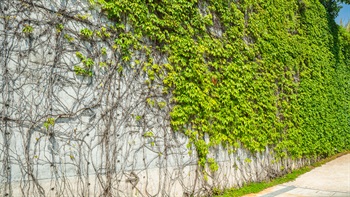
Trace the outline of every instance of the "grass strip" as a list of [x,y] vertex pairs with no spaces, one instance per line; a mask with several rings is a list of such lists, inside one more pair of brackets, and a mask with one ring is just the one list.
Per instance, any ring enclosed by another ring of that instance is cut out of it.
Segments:
[[296,179],[299,176],[305,173],[310,171],[316,167],[318,167],[341,156],[345,155],[350,153],[350,151],[346,151],[323,159],[310,165],[297,169],[293,171],[292,172],[267,182],[251,183],[249,183],[240,188],[234,188],[230,189],[220,192],[216,191],[220,195],[215,195],[213,196],[220,197],[239,197],[247,194],[256,193],[273,186],[292,181]]

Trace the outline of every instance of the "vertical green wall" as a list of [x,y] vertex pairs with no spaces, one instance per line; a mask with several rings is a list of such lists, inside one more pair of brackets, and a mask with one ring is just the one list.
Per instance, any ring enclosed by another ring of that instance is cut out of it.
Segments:
[[[164,93],[172,96],[171,124],[174,132],[184,132],[192,142],[188,146],[194,146],[199,157],[199,164],[203,166],[208,162],[214,171],[216,167],[214,159],[206,157],[210,147],[220,144],[225,145],[230,152],[241,146],[253,152],[262,151],[267,147],[272,148],[278,156],[302,157],[325,156],[350,148],[349,88],[350,84],[350,38],[349,33],[336,25],[332,17],[318,0],[276,0],[272,1],[260,0],[231,1],[225,0],[158,0],[138,1],[124,0],[116,1],[100,0],[96,2],[115,23],[113,33],[118,34],[115,47],[123,52],[125,64],[129,62],[134,51],[143,51],[149,59],[148,63],[138,64],[149,76],[149,85],[162,84]],[[167,62],[155,62],[157,55],[166,55]],[[205,134],[209,136],[209,142],[205,140]]]

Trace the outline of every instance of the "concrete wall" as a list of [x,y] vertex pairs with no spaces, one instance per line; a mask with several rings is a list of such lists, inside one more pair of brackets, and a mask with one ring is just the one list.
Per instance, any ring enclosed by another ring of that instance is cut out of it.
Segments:
[[[98,7],[90,6],[86,1],[78,0],[1,0],[0,5],[0,78],[0,192],[0,196],[194,196],[210,194],[212,188],[223,188],[239,186],[246,182],[257,181],[273,177],[290,169],[303,165],[304,161],[274,161],[273,153],[267,149],[264,153],[253,155],[243,149],[237,149],[235,153],[228,154],[221,146],[211,150],[211,156],[217,159],[220,167],[216,173],[207,169],[208,180],[204,179],[202,172],[198,169],[195,151],[187,149],[188,140],[183,134],[171,132],[169,125],[171,104],[161,108],[158,103],[163,102],[170,103],[170,96],[162,94],[162,88],[158,80],[149,84],[146,73],[142,69],[142,64],[150,58],[142,50],[134,51],[132,60],[127,63],[121,61],[122,55],[118,49],[113,50],[114,40],[119,38],[117,34],[112,34],[111,39],[84,39],[80,34],[80,30],[84,28],[99,30],[103,25],[112,24],[102,14]],[[75,55],[77,51],[94,60],[93,77],[77,76],[74,71],[74,65],[83,65]],[[155,51],[150,55],[157,63],[166,63],[166,57]],[[49,118],[55,118],[55,125],[43,126]],[[100,53],[103,47],[109,51],[106,56]],[[63,30],[57,30],[59,24],[65,25]],[[33,27],[33,32],[26,32],[27,27]],[[100,62],[107,62],[107,66],[100,67]]]

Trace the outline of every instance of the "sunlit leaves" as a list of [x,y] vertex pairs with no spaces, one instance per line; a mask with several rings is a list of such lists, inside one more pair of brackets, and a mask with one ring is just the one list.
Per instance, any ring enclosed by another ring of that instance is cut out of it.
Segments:
[[[329,24],[326,11],[319,1],[294,1],[278,0],[273,4],[267,1],[249,1],[239,2],[223,0],[197,1],[180,0],[170,1],[110,1],[98,0],[102,8],[115,23],[119,33],[113,48],[122,52],[124,62],[130,62],[132,55],[131,50],[143,50],[147,55],[161,53],[167,55],[167,62],[160,64],[150,61],[144,64],[143,68],[149,79],[148,84],[157,79],[163,82],[163,93],[172,94],[171,125],[174,131],[181,131],[189,138],[199,157],[199,165],[204,166],[208,164],[214,171],[217,167],[212,158],[208,158],[209,148],[220,144],[235,148],[242,146],[253,152],[263,151],[267,147],[273,148],[277,155],[297,157],[326,154],[348,147],[349,144],[339,142],[349,128],[349,115],[349,95],[343,93],[349,87],[348,76],[350,72],[343,61],[349,61],[348,45],[344,45],[345,40],[349,40],[349,36],[343,32],[338,35]],[[149,99],[146,101],[150,106],[162,108],[166,105]],[[337,40],[341,34],[343,40]],[[204,139],[208,134],[208,140]],[[102,29],[99,34],[101,38]]]

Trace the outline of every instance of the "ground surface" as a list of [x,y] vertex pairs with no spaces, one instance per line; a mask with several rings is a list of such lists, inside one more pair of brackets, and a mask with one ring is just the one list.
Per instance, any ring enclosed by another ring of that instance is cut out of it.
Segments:
[[246,195],[246,197],[301,197],[312,196],[314,197],[319,196],[350,197],[350,154],[347,154],[325,164],[312,170],[311,171],[300,176],[294,181],[275,186],[267,189],[259,193]]

